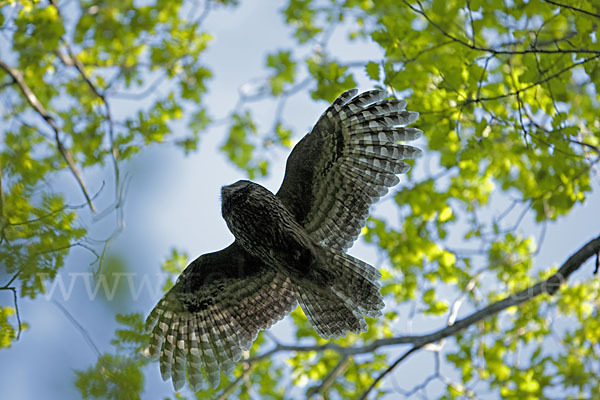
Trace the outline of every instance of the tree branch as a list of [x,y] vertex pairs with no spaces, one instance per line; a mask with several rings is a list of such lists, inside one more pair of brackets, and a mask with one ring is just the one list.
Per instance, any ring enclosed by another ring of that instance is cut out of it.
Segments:
[[224,400],[228,398],[230,394],[234,391],[237,385],[248,376],[254,366],[252,363],[243,362],[245,365],[243,373],[228,385],[214,400]]
[[18,273],[4,286],[0,287],[0,290],[8,290],[12,292],[13,294],[13,300],[15,308],[15,312],[17,320],[18,328],[16,339],[17,341],[18,339],[19,341],[22,330],[22,325],[18,304],[18,298],[16,288],[12,286],[9,286],[16,277]]
[[[105,111],[105,116],[108,127],[108,135],[115,177],[115,192],[118,196],[119,184],[119,171],[117,159],[118,159],[118,150],[114,143],[114,125],[110,106],[105,95],[99,91],[95,84],[91,80],[85,70],[85,66],[75,54],[67,40],[63,39],[63,41],[68,53],[68,57],[58,50],[57,53],[62,62],[67,66],[74,66],[77,70],[84,81],[88,86],[94,95],[98,97],[103,104]],[[49,0],[50,4],[56,9],[58,15],[62,21],[62,16],[59,8],[55,0]]]
[[426,345],[440,340],[456,333],[471,326],[480,321],[496,314],[510,307],[519,305],[536,297],[541,294],[546,293],[550,295],[554,294],[559,290],[560,286],[566,282],[571,274],[581,267],[582,264],[600,251],[600,235],[590,241],[569,257],[569,259],[560,267],[558,271],[547,279],[492,304],[458,321],[454,324],[431,334],[420,336],[412,348],[405,353],[380,375],[375,380],[367,390],[360,397],[361,400],[366,399],[368,395],[373,389],[379,381],[412,353]]
[[[493,101],[513,96],[517,96],[522,93],[533,88],[549,81],[574,68],[595,60],[600,59],[600,52],[599,55],[587,58],[563,68],[539,81],[530,84],[515,91],[500,95],[489,97],[468,98],[458,106],[462,107],[472,103],[481,103],[485,101]],[[456,107],[452,107],[452,108],[428,111],[422,111],[421,114],[434,114],[447,112],[456,109]]]
[[102,354],[90,335],[89,333],[66,308],[61,304],[55,300],[52,300],[53,304],[57,307],[81,334],[84,339],[96,354],[99,359]]
[[[419,5],[420,9],[417,9],[406,0],[402,0],[404,4],[414,12],[424,17],[432,26],[438,30],[445,36],[455,42],[465,46],[473,50],[483,51],[491,53],[495,55],[500,54],[514,55],[517,54],[535,54],[539,53],[550,54],[559,54],[563,53],[568,54],[594,54],[600,56],[600,51],[588,49],[556,49],[552,50],[546,49],[541,49],[533,47],[525,50],[502,50],[478,46],[467,42],[446,32],[442,27],[434,22],[426,13],[420,1],[416,1]],[[578,11],[585,12],[585,11],[577,9]],[[549,2],[551,1],[545,0],[545,1]]]
[[600,15],[589,11],[574,7],[567,4],[564,4],[560,3],[550,0],[543,0],[547,3],[552,4],[558,6],[562,8],[570,9],[574,11],[598,18],[600,18]]
[[46,110],[37,97],[30,88],[25,81],[21,71],[9,66],[0,60],[0,67],[4,70],[11,76],[18,86],[29,104],[46,122],[51,127],[54,132],[54,139],[59,151],[78,183],[82,191],[88,205],[94,214],[96,210],[88,193],[86,186],[69,150],[63,144],[60,138],[60,129],[54,119]]
[[[328,374],[323,380],[320,385],[312,388],[307,392],[307,396],[310,397],[324,394],[331,386],[339,375],[343,375],[351,361],[350,356],[344,354],[338,363]],[[322,398],[321,396],[316,398]]]
[[11,86],[16,83],[15,82],[14,79],[9,80],[11,81],[4,82],[0,84],[0,91]]
[[378,383],[398,365],[414,352],[422,347],[422,345],[416,345],[408,350],[401,356],[391,365],[385,370],[376,378],[365,392],[360,396],[359,400],[365,400],[370,392],[371,392]]
[[0,223],[2,230],[4,227],[4,195],[4,190],[2,184],[3,167],[1,163],[0,166]]
[[12,284],[19,275],[21,273],[21,269],[19,269],[4,286],[0,287],[0,290],[7,290],[12,291],[13,295],[13,299],[14,303],[16,316],[18,324],[18,332],[15,340],[19,340],[22,330],[22,324],[18,304],[18,298],[16,289]]
[[[326,350],[332,350],[347,356],[358,354],[372,353],[381,347],[403,344],[413,344],[412,348],[408,351],[392,365],[392,369],[409,356],[413,352],[429,344],[434,343],[453,335],[485,319],[495,315],[510,307],[517,306],[534,298],[544,293],[551,295],[555,294],[564,283],[566,283],[571,274],[581,267],[583,263],[600,252],[600,235],[591,240],[570,256],[562,265],[557,272],[547,279],[493,303],[463,318],[456,321],[451,325],[428,334],[401,336],[376,340],[364,346],[356,347],[343,347],[333,342],[329,342],[323,345],[315,345],[311,346],[299,345],[276,344],[274,348],[260,355],[250,358],[245,362],[252,362],[269,357],[278,352],[289,351],[306,352],[311,351],[322,352]],[[377,379],[372,387],[378,383],[382,379]]]
[[521,93],[535,87],[547,82],[574,68],[582,65],[590,61],[597,60],[600,56],[600,51],[597,56],[590,57],[574,63],[550,75],[539,81],[530,84],[517,90],[506,94],[490,97],[486,97],[466,100],[462,105],[466,105],[472,103],[478,103],[482,101],[486,101],[495,100],[512,96],[517,96]]

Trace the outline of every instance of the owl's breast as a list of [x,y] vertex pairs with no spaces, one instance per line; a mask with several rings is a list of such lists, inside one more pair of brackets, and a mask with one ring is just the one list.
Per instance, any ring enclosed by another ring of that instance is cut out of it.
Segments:
[[281,270],[297,273],[305,273],[316,260],[315,247],[312,240],[281,201],[267,189],[255,183],[246,181],[242,184],[237,183],[223,188],[222,195],[222,213],[228,227],[239,243],[247,252],[260,259],[267,264]]

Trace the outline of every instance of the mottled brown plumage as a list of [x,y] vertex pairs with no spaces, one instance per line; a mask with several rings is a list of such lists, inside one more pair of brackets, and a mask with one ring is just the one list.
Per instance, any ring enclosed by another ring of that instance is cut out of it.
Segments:
[[306,274],[310,266],[316,262],[316,245],[291,213],[278,198],[262,186],[247,180],[243,180],[222,188],[222,215],[237,241],[247,252],[283,273]]
[[344,336],[348,331],[358,333],[367,330],[364,316],[378,317],[384,305],[379,290],[380,273],[373,267],[345,253],[358,236],[368,216],[369,207],[400,181],[396,175],[407,171],[408,165],[401,160],[416,157],[420,151],[413,147],[396,143],[420,137],[419,129],[405,127],[417,119],[418,114],[404,110],[406,101],[394,99],[385,100],[385,91],[375,90],[356,95],[356,89],[341,94],[324,113],[315,126],[295,147],[288,159],[283,183],[276,195],[254,182],[240,181],[222,188],[222,214],[236,241],[225,249],[200,256],[187,267],[171,290],[161,299],[148,318],[147,326],[152,332],[149,351],[151,356],[159,359],[163,379],[172,379],[176,390],[185,384],[186,372],[193,389],[201,389],[206,382],[213,387],[219,384],[220,372],[231,373],[243,349],[249,349],[259,330],[266,329],[292,311],[299,303],[318,334],[325,338]]

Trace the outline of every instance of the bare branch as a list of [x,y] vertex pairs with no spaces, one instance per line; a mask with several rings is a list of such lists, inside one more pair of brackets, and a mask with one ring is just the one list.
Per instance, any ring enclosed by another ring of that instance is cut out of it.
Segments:
[[21,272],[21,269],[19,269],[10,279],[4,286],[0,287],[0,290],[5,289],[9,289],[11,285],[15,280]]
[[213,0],[204,0],[201,14],[196,18],[193,18],[194,23],[197,27],[201,26],[211,12],[211,1]]
[[18,331],[17,335],[16,340],[19,340],[22,330],[22,324],[18,304],[18,300],[16,288],[10,285],[14,282],[21,272],[21,269],[19,269],[4,286],[0,287],[0,290],[7,290],[12,291],[13,295],[13,299],[14,303],[16,316],[18,324]]
[[419,5],[420,9],[417,9],[406,0],[402,0],[404,4],[414,12],[424,17],[429,23],[431,25],[438,30],[445,36],[455,42],[474,50],[488,52],[495,55],[502,54],[514,55],[519,54],[536,54],[540,53],[549,54],[558,54],[562,53],[569,54],[595,54],[596,56],[600,56],[600,51],[588,49],[544,49],[533,47],[522,50],[504,50],[485,47],[475,45],[450,34],[444,30],[441,26],[435,23],[426,13],[420,1],[416,1]]
[[99,349],[87,331],[68,310],[61,304],[55,300],[51,300],[55,305],[67,318],[81,334],[90,347],[94,350],[98,357],[100,357],[101,353]]
[[10,81],[4,82],[0,84],[0,91],[15,84],[15,83],[14,79],[11,79]]
[[381,374],[363,394],[360,399],[366,399],[369,393],[382,378],[390,372],[413,352],[430,343],[436,342],[444,338],[454,334],[510,307],[519,305],[536,297],[541,294],[545,293],[552,295],[556,293],[562,284],[566,282],[569,276],[579,268],[587,260],[600,252],[600,235],[590,241],[569,257],[569,259],[560,267],[558,271],[547,279],[525,289],[490,305],[458,321],[454,324],[431,334],[421,336],[420,339],[415,341],[415,345]]
[[2,184],[2,173],[3,175],[2,165],[0,165],[0,221],[3,225],[4,223],[4,190]]
[[252,369],[254,365],[250,362],[244,362],[244,369],[243,373],[228,385],[214,400],[223,400],[227,399],[239,383],[243,380],[247,378]]
[[[57,53],[62,62],[67,66],[75,66],[75,67],[84,81],[95,95],[100,99],[104,106],[105,112],[105,117],[108,124],[108,140],[109,140],[115,178],[115,191],[118,195],[119,181],[118,154],[118,150],[114,143],[115,136],[114,131],[114,125],[110,106],[104,94],[99,91],[86,72],[85,67],[79,58],[75,54],[67,40],[63,39],[63,43],[64,43],[68,53],[68,58],[59,51]],[[55,0],[49,0],[52,6],[56,9],[58,15],[62,20],[62,16],[59,8]]]
[[244,373],[243,373],[238,377],[225,388],[215,399],[216,400],[224,400],[228,398],[229,396],[240,382],[244,379]]
[[16,312],[16,316],[18,324],[18,333],[16,339],[17,341],[18,339],[19,341],[22,330],[22,324],[19,311],[17,295],[16,288],[15,289],[14,287],[9,289],[12,290],[13,294],[13,299],[15,307]]
[[532,83],[515,91],[506,94],[490,97],[486,97],[473,99],[469,99],[462,104],[464,105],[475,102],[478,103],[482,101],[486,101],[495,100],[512,96],[516,96],[523,92],[547,82],[574,68],[582,65],[594,60],[600,59],[600,51],[597,56],[591,57],[575,63],[563,68],[555,73],[537,82]]
[[155,91],[167,78],[167,76],[161,73],[158,77],[143,90],[137,93],[117,92],[110,92],[110,96],[113,97],[131,100],[138,100],[143,99],[147,97]]
[[29,104],[46,122],[51,127],[54,132],[54,139],[59,151],[78,183],[82,191],[88,205],[94,214],[96,210],[93,204],[82,177],[74,161],[71,153],[63,144],[60,138],[60,129],[52,116],[46,110],[37,97],[30,88],[25,81],[21,71],[9,66],[0,60],[0,68],[4,69],[15,81]]
[[378,376],[365,392],[361,395],[359,399],[362,400],[366,399],[369,394],[382,379],[394,369],[398,365],[414,352],[422,347],[424,345],[416,345],[407,351],[392,364]]
[[[319,386],[312,388],[307,392],[308,397],[311,397],[323,394],[329,389],[339,375],[343,375],[351,361],[351,357],[347,355],[343,355],[341,359],[338,363],[328,374],[323,380]],[[321,399],[321,396],[316,397]]]
[[12,292],[13,294],[13,299],[18,326],[18,332],[15,340],[19,340],[22,330],[22,324],[18,305],[18,301],[17,292],[15,287],[9,286],[18,275],[18,273],[4,286],[0,287],[0,290],[8,290]]
[[561,7],[561,8],[570,9],[576,12],[578,12],[591,16],[598,18],[600,18],[600,14],[597,14],[590,11],[585,10],[566,4],[559,3],[551,0],[543,0],[547,3],[555,5]]
[[[555,274],[544,280],[521,291],[508,296],[483,308],[463,318],[456,321],[452,324],[429,334],[400,336],[391,338],[379,339],[367,345],[358,347],[343,347],[333,342],[329,342],[323,345],[312,345],[314,346],[276,344],[274,348],[260,355],[248,359],[247,362],[254,362],[269,357],[278,352],[287,351],[305,352],[310,351],[322,352],[326,350],[332,350],[347,356],[358,354],[372,353],[381,347],[403,344],[413,344],[412,348],[392,364],[390,371],[413,352],[425,346],[439,341],[455,334],[485,319],[495,315],[510,307],[517,306],[545,293],[552,295],[556,293],[562,285],[566,283],[571,274],[581,267],[585,261],[600,252],[600,235],[587,243],[569,257]],[[378,379],[375,384],[382,379]]]

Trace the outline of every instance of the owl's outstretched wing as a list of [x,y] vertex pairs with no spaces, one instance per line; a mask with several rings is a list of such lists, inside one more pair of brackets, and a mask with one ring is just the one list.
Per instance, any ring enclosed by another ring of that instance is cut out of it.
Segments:
[[259,330],[266,329],[292,311],[297,304],[293,288],[288,278],[272,269],[267,267],[244,251],[236,242],[218,252],[203,255],[188,265],[175,284],[163,297],[148,317],[146,325],[151,334],[149,352],[151,357],[160,360],[160,368],[163,381],[172,378],[174,388],[178,390],[185,385],[186,367],[191,386],[195,391],[205,387],[207,381],[213,388],[219,384],[221,371],[231,375],[235,364],[241,357],[242,349],[249,349]]
[[387,92],[380,90],[368,91],[356,96],[358,90],[354,89],[341,94],[322,115],[312,130],[294,148],[287,161],[285,176],[277,195],[295,216],[297,220],[317,242],[329,247],[345,250],[351,246],[358,236],[367,219],[370,205],[386,194],[389,188],[400,182],[396,175],[408,171],[409,165],[400,160],[414,158],[422,152],[414,147],[396,143],[400,141],[414,140],[422,135],[419,129],[406,127],[418,118],[418,113],[404,110],[406,101],[395,99],[384,100]]

